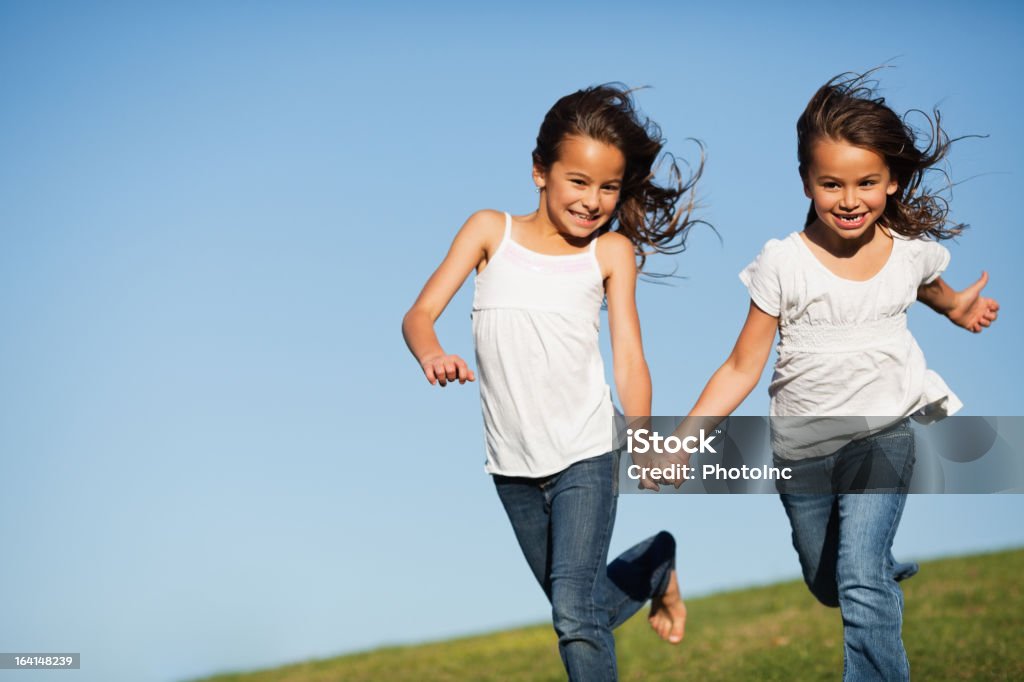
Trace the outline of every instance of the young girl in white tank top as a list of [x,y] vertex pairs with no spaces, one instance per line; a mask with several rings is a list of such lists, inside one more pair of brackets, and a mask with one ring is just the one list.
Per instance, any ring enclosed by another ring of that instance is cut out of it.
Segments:
[[[548,255],[529,250],[511,238],[512,216],[505,214],[504,236],[486,270],[477,277],[473,308],[473,325],[487,448],[487,473],[509,476],[546,476],[564,470],[572,463],[610,451],[614,444],[614,411],[598,344],[599,312],[604,296],[603,278],[596,254],[597,239],[593,239],[582,254]],[[534,370],[545,368],[539,379]]]
[[608,565],[607,554],[615,514],[618,466],[614,424],[616,415],[599,350],[599,312],[606,298],[617,389],[626,416],[650,415],[652,383],[643,353],[635,303],[637,264],[649,250],[677,252],[687,231],[696,175],[684,184],[675,164],[669,160],[675,184],[663,188],[652,181],[652,169],[663,147],[658,128],[635,110],[628,90],[600,85],[561,98],[544,118],[533,154],[533,177],[540,198],[537,210],[521,217],[487,210],[474,214],[458,233],[448,254],[403,320],[403,333],[430,384],[473,381],[476,375],[460,357],[444,353],[432,325],[474,267],[477,271],[473,321],[486,441],[486,464],[530,568],[550,601],[561,657],[571,680],[598,681],[618,678],[612,630],[652,599],[651,625],[664,640],[677,644],[683,637],[685,614],[674,569],[675,543],[666,531],[637,544]]

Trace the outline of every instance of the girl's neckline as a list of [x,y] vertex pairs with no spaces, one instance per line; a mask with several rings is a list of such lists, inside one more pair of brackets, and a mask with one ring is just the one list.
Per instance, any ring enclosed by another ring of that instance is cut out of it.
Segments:
[[889,252],[885,262],[878,270],[868,278],[862,280],[846,278],[834,272],[824,263],[817,256],[812,249],[807,238],[802,231],[792,233],[797,241],[801,244],[802,250],[817,266],[833,278],[839,281],[856,285],[871,283],[882,275],[889,267],[893,261],[898,239],[897,235],[891,235],[891,244]]
[[559,254],[549,254],[537,251],[526,246],[515,240],[512,233],[513,225],[511,214],[506,212],[506,228],[504,236],[504,240],[509,242],[518,248],[532,255],[543,258],[576,258],[589,256],[595,253],[597,236],[593,237],[584,250],[575,253]]
[[510,234],[507,241],[516,247],[532,255],[544,258],[576,258],[588,256],[592,253],[592,247],[588,245],[585,250],[569,254],[548,254],[536,251],[518,242]]

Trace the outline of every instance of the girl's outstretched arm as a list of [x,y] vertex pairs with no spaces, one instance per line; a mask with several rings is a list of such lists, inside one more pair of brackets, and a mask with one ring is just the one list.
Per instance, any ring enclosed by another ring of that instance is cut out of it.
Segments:
[[946,316],[954,323],[972,332],[977,333],[990,326],[998,317],[999,305],[994,299],[982,296],[981,293],[988,281],[988,273],[984,271],[977,281],[959,292],[955,291],[939,276],[933,282],[920,286],[916,298],[937,312]]
[[402,325],[403,335],[408,347],[419,363],[429,383],[444,386],[450,381],[458,380],[460,384],[475,380],[475,374],[461,357],[445,353],[434,331],[433,325],[473,269],[484,264],[496,244],[500,242],[503,215],[495,211],[480,211],[469,218],[454,239],[448,254],[427,282],[417,299],[404,317]]
[[690,413],[695,416],[723,418],[732,413],[754,388],[759,380],[770,353],[772,343],[778,328],[778,318],[763,311],[751,301],[747,318],[731,354],[720,368],[713,374]]
[[634,249],[631,241],[619,233],[608,233],[598,238],[598,256],[605,282],[610,335],[613,357],[613,371],[616,387],[625,415],[631,417],[645,417],[650,415],[652,395],[651,380],[648,366],[644,357],[639,319],[635,301],[637,270]]
[[[697,435],[701,430],[710,431],[737,408],[753,389],[759,380],[771,351],[771,346],[778,328],[778,318],[763,311],[751,300],[745,323],[730,355],[723,364],[711,377],[689,414],[674,431],[673,435],[681,439]],[[668,463],[689,464],[689,455],[680,455],[675,458],[667,458]],[[677,488],[682,484],[682,480],[673,482]]]

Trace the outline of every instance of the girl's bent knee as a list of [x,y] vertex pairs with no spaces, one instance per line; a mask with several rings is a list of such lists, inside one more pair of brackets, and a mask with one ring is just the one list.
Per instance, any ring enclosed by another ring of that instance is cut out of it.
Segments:
[[812,584],[808,583],[808,587],[815,598],[823,605],[831,608],[835,608],[839,607],[840,603],[838,590],[834,586],[830,589],[816,586]]

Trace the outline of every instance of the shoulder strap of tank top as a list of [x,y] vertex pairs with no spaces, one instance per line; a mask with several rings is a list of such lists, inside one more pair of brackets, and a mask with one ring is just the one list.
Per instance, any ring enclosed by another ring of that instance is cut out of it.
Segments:
[[504,212],[505,218],[505,225],[503,237],[499,244],[492,255],[491,253],[490,262],[492,262],[501,255],[506,248],[506,244],[511,241],[511,216],[509,212]]
[[596,249],[598,240],[597,236],[590,241],[588,248],[590,259],[599,279],[603,278],[600,261],[598,259]]

